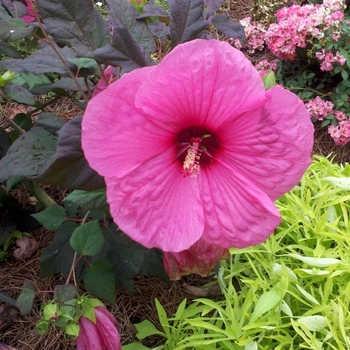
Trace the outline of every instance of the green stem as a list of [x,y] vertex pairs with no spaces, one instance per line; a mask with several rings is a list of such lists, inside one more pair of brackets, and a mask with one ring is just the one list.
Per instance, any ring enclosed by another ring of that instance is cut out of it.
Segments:
[[55,202],[46,192],[46,191],[41,188],[36,182],[32,181],[33,189],[33,193],[34,195],[41,204],[46,208],[47,208],[53,204],[55,204]]

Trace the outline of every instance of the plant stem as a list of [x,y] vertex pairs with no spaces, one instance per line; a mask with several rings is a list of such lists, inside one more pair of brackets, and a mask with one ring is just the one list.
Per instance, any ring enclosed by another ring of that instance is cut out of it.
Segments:
[[34,195],[42,205],[46,208],[47,208],[53,204],[57,203],[46,193],[46,191],[41,188],[36,182],[32,181]]

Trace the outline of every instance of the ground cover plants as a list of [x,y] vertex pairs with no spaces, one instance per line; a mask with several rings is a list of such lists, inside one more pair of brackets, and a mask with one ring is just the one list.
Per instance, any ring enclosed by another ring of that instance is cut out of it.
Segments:
[[[53,331],[60,340],[59,345],[51,342],[50,348],[105,349],[350,349],[349,321],[349,165],[336,164],[334,155],[309,157],[313,146],[314,124],[318,131],[326,130],[334,144],[346,148],[349,140],[349,77],[348,21],[345,3],[338,0],[319,2],[283,3],[255,2],[250,15],[235,23],[230,17],[236,3],[213,0],[126,1],[56,0],[16,1],[2,0],[0,4],[0,35],[2,107],[0,134],[0,202],[1,206],[0,265],[4,274],[12,258],[25,263],[34,253],[40,261],[40,279],[54,278],[51,289],[39,288],[31,280],[23,278],[21,289],[9,295],[0,284],[0,301],[20,311],[23,320],[35,313],[36,333],[43,337]],[[181,298],[172,313],[167,312],[166,305],[155,298],[150,302],[158,317],[133,319],[134,338],[125,339],[124,318],[116,318],[110,310],[124,307],[116,298],[116,291],[125,290],[131,295],[136,292],[135,279],[156,278],[171,290],[176,280],[194,273],[209,277],[207,286],[192,289],[196,300]],[[20,334],[11,339],[11,332],[0,336],[0,348],[24,349]],[[61,101],[76,106],[78,113],[68,118],[56,115],[52,107]],[[52,237],[37,253],[36,228]],[[29,209],[18,194],[24,191],[31,204]],[[51,187],[60,191],[59,201],[50,194]],[[7,115],[13,105],[15,113]]]

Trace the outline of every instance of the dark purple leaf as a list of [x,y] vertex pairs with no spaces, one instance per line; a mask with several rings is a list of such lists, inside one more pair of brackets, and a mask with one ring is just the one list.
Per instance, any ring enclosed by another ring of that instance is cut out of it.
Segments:
[[27,132],[19,137],[11,146],[8,150],[6,156],[0,160],[0,182],[4,181],[14,176],[25,176],[29,178],[35,178],[52,163],[55,157],[56,145],[56,137],[46,131],[40,127],[33,127]]
[[149,24],[149,28],[154,36],[158,37],[159,38],[163,38],[170,35],[170,28],[163,23],[159,21],[155,21]]
[[61,46],[70,45],[74,48],[78,56],[91,57],[94,50],[107,44],[111,38],[105,21],[99,13],[93,6],[93,1],[89,0],[37,0],[36,2],[42,19],[48,32],[54,39],[57,44]]
[[[4,68],[13,71],[18,72],[22,72],[26,73],[30,72],[34,74],[56,73],[62,75],[68,75],[66,68],[62,62],[58,59],[57,55],[54,51],[50,46],[46,46],[24,59],[8,59],[0,62],[0,68]],[[57,47],[56,49],[60,52],[60,54],[65,60],[69,58],[77,58],[73,50],[66,47],[61,49]],[[71,70],[76,73],[76,67],[73,63],[66,62]]]
[[2,40],[0,40],[0,53],[1,53],[6,56],[16,58],[20,58],[21,56],[21,55],[13,46],[6,42]]
[[56,232],[53,240],[51,244],[45,248],[43,250],[40,257],[40,277],[42,278],[50,276],[55,274],[62,273],[66,278],[70,271],[72,265],[74,254],[75,253],[72,247],[70,246],[69,241],[73,231],[78,227],[78,223],[67,221],[62,224]]
[[137,17],[138,19],[142,18],[151,17],[169,17],[169,13],[164,9],[152,3],[147,3],[143,8],[143,13],[138,15]]
[[207,20],[209,20],[218,9],[219,9],[223,2],[223,0],[204,0],[204,5],[206,6],[206,10],[204,12],[204,18]]
[[9,135],[8,134],[3,128],[0,128],[0,159],[4,157],[6,155],[7,151],[11,145],[12,143],[12,142]]
[[146,52],[151,53],[156,51],[156,46],[152,34],[147,25],[143,20],[136,20],[139,15],[135,8],[129,1],[123,0],[107,0],[108,5],[110,10],[110,17],[111,27],[112,31],[115,27],[124,27],[128,29],[131,35],[134,39]]
[[98,49],[94,52],[94,56],[97,62],[114,66],[121,66],[123,69],[123,73],[128,72],[141,67],[153,65],[156,63],[152,59],[139,45],[135,40],[127,28],[122,26],[114,27],[113,39],[111,44],[103,48]]
[[[56,91],[54,90],[60,89],[72,91],[80,91],[80,90],[76,82],[76,81],[70,78],[63,78],[51,84],[39,85],[35,86],[31,91],[33,93],[39,95],[45,94],[51,91]],[[76,80],[77,80],[81,87],[83,91],[88,91],[88,89],[83,78],[77,78]],[[91,81],[88,81],[88,82],[90,89],[93,89],[94,85]]]
[[84,156],[81,146],[81,126],[82,116],[77,116],[68,122],[59,130],[57,144],[56,157],[54,161],[41,173],[35,178],[38,181],[70,189],[94,190],[100,188],[104,188],[105,184],[104,179],[93,170],[89,166]]
[[21,314],[26,315],[30,313],[31,311],[35,295],[35,288],[33,284],[28,280],[25,280],[23,286],[22,291],[17,300],[17,308],[20,310]]
[[203,0],[169,0],[169,8],[171,17],[170,24],[170,30],[172,43],[172,47],[174,47],[178,44],[186,42],[194,39],[198,37],[201,33],[208,25],[207,21],[204,20],[203,15],[203,11],[204,7]]
[[2,97],[6,100],[12,100],[22,104],[31,105],[29,106],[34,106],[37,102],[31,92],[30,92],[26,89],[18,85],[14,85],[11,84],[7,85],[3,88],[3,95]]
[[76,287],[74,285],[70,284],[65,284],[67,285],[56,285],[54,288],[54,299],[58,304],[62,304],[67,301],[69,301],[77,297],[78,292]]
[[246,40],[244,29],[242,25],[240,23],[236,22],[232,22],[229,15],[217,15],[212,18],[212,22],[215,27],[221,32],[230,38],[239,39],[242,45],[245,46]]

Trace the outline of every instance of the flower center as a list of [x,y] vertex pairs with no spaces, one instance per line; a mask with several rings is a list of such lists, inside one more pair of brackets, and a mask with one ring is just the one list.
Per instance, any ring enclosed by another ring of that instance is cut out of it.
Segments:
[[181,171],[184,177],[190,176],[195,177],[200,173],[200,169],[210,165],[214,159],[214,154],[219,150],[219,141],[216,135],[208,130],[200,127],[190,127],[179,132],[174,140],[175,142],[177,153],[177,159],[182,163],[182,169]]

